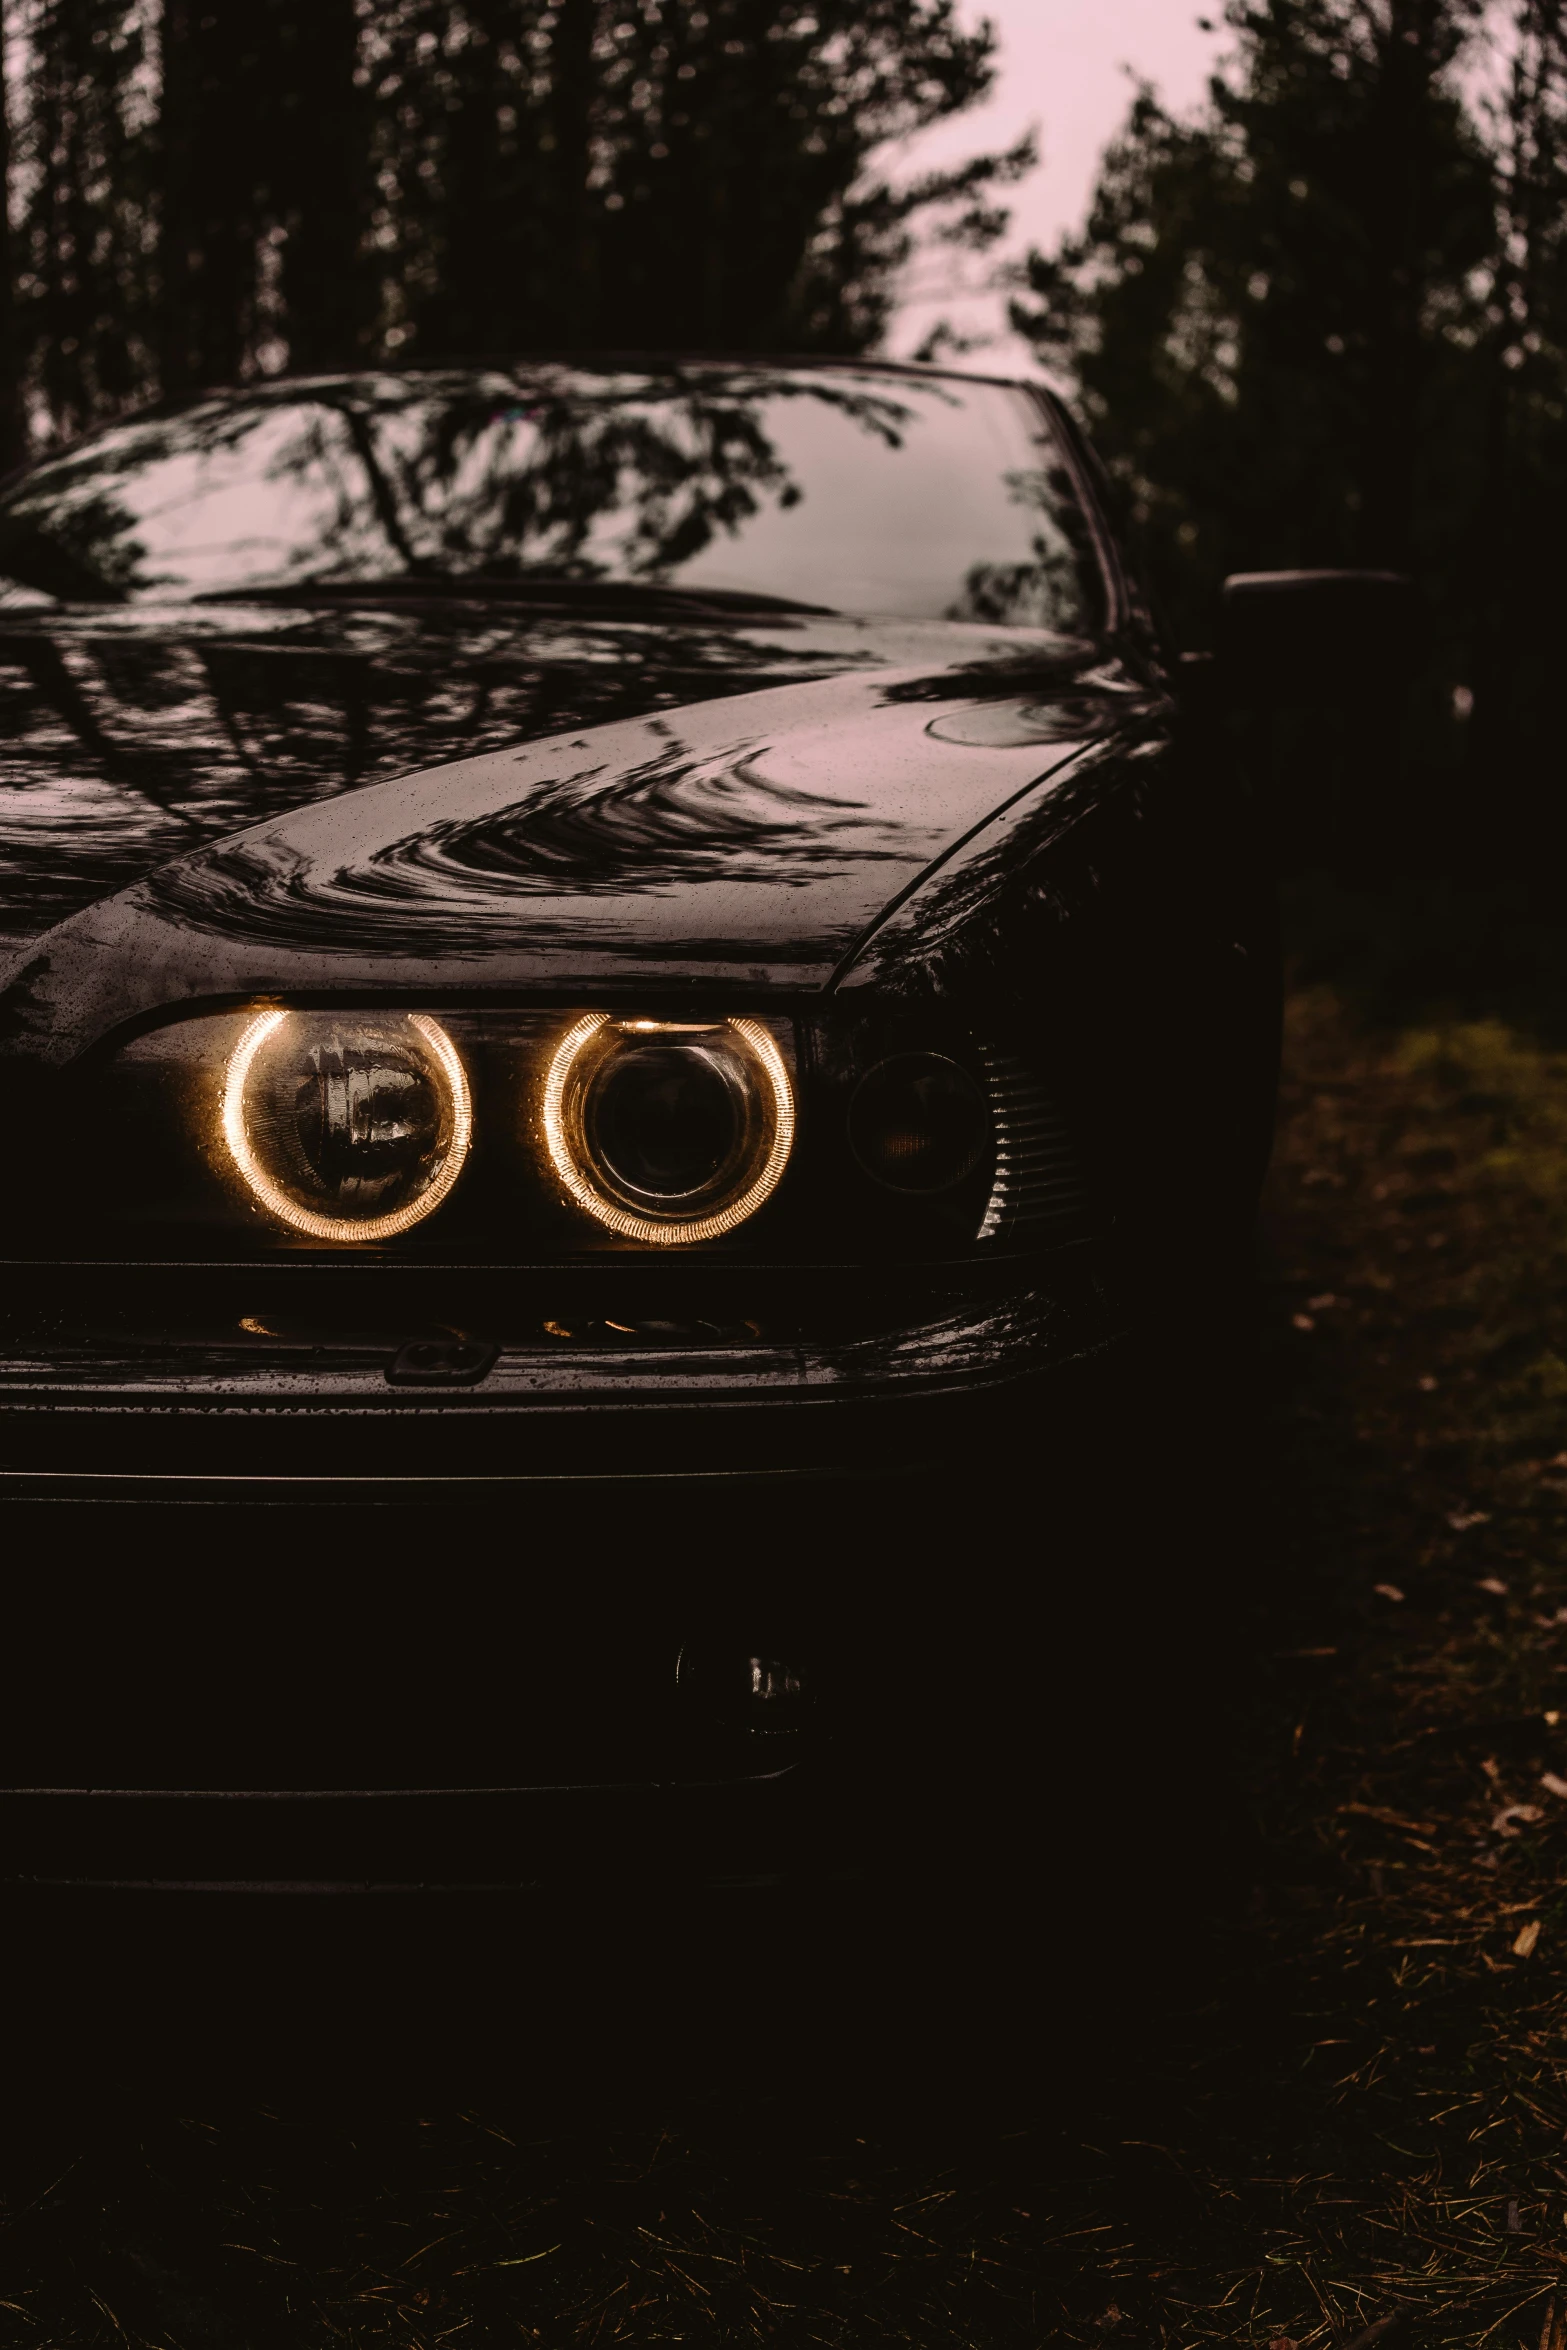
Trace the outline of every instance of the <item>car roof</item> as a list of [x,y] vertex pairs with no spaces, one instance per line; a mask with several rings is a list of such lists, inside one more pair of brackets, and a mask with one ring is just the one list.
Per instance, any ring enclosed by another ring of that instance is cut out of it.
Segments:
[[504,354],[437,354],[327,369],[289,370],[244,384],[207,387],[195,397],[216,397],[278,387],[350,382],[364,378],[498,372],[525,372],[535,368],[568,368],[586,373],[734,370],[747,369],[833,374],[867,373],[914,380],[941,378],[1032,388],[1041,378],[860,354],[820,354],[737,350],[623,349],[567,349]]

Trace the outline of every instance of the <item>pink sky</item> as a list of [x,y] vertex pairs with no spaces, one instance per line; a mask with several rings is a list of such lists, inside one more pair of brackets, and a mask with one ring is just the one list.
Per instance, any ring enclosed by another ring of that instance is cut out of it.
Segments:
[[[983,107],[907,145],[896,159],[898,177],[1009,144],[1031,124],[1038,124],[1042,161],[1033,175],[1010,193],[1014,225],[1004,251],[1025,251],[1031,243],[1049,245],[1084,214],[1099,154],[1124,117],[1132,90],[1127,68],[1156,84],[1167,106],[1182,111],[1198,101],[1226,37],[1198,30],[1198,15],[1219,15],[1218,0],[1085,0],[964,0],[959,13],[970,25],[989,17],[1001,37],[996,95]],[[1004,334],[1002,297],[982,285],[994,261],[977,262],[939,249],[917,257],[887,346],[895,356],[910,352],[939,317],[947,316],[966,333]],[[1027,350],[1008,335],[996,348],[1011,364]]]

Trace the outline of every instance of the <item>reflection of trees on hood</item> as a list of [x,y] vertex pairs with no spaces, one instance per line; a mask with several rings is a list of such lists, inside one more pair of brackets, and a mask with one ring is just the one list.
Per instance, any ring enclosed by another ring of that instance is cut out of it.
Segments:
[[258,613],[213,606],[197,630],[153,604],[105,612],[0,614],[0,746],[8,788],[0,796],[0,941],[41,930],[202,839],[220,839],[294,806],[444,762],[712,698],[881,666],[909,655],[895,633],[879,645],[859,628],[828,622],[775,637],[689,623],[630,629],[516,613],[497,604],[478,622],[471,606],[434,604],[405,609]]
[[953,0],[650,0],[631,10],[605,0],[333,0],[153,0],[27,0],[12,47],[14,299],[0,289],[0,377],[12,324],[28,403],[46,436],[73,432],[144,397],[254,379],[283,366],[324,370],[384,359],[571,349],[865,350],[879,334],[914,221],[970,246],[991,243],[1006,224],[995,193],[1031,160],[1027,145],[897,188],[866,164],[879,147],[973,105],[991,82],[992,34],[960,30]]

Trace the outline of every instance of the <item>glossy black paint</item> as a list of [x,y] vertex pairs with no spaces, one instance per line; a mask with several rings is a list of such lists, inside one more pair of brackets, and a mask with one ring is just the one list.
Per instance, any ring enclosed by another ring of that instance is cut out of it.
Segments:
[[1215,654],[1231,706],[1251,709],[1281,703],[1380,702],[1392,716],[1422,648],[1422,614],[1413,581],[1406,575],[1387,571],[1318,569],[1233,574],[1224,581]]
[[0,1488],[15,1495],[452,1502],[614,1488],[655,1518],[672,1479],[717,1511],[756,1510],[755,1493],[1006,1458],[1045,1459],[1124,1351],[1127,1332],[1223,1287],[1244,1239],[1267,1147],[1278,998],[1268,892],[1245,808],[1225,771],[1190,755],[1152,636],[1105,535],[1107,627],[1091,641],[1034,630],[804,613],[562,612],[396,595],[0,615],[0,724],[10,748],[0,792],[0,878],[13,947],[0,969],[0,1073],[19,1124],[42,1137],[125,1036],[188,1012],[258,1001],[760,1010],[793,1022],[825,1070],[860,1026],[899,1049],[957,1031],[1002,1048],[1046,1088],[1080,1143],[1099,1207],[1093,1237],[1060,1247],[955,1248],[949,1261],[856,1263],[823,1216],[817,1259],[631,1250],[599,1263],[442,1264],[405,1253],[244,1250],[184,1264],[84,1244],[42,1263],[14,1213],[0,1312]]
[[[927,1004],[1042,1055],[1099,1139],[1108,1199],[1126,1187],[1125,1129],[1170,1082],[1147,1050],[1163,1019],[1198,1020],[1217,1073],[1194,1123],[1203,1140],[1165,1190],[1192,1213],[1220,1167],[1227,1210],[1253,1177],[1266,1088],[1267,938],[1243,815],[1181,750],[1158,655],[1100,523],[1109,632],[1095,641],[965,623],[865,621],[793,609],[626,620],[579,590],[580,613],[382,584],[299,586],[242,605],[220,600],[11,615],[1,643],[30,681],[7,705],[14,743],[30,752],[0,814],[12,930],[33,930],[0,971],[0,1040],[17,1100],[28,1069],[70,1071],[148,1021],[251,1000],[697,1004]],[[478,754],[388,777],[431,747]],[[93,902],[42,930],[45,917],[88,895]]]
[[777,615],[760,622],[572,617],[450,598],[412,606],[365,595],[328,598],[318,610],[271,603],[0,612],[0,936],[20,941],[198,847],[317,801],[464,757],[508,752],[529,741],[771,687],[886,670],[974,666],[983,680],[1020,659],[1009,633],[962,626]]
[[[452,988],[562,992],[589,982],[613,992],[722,987],[763,994],[827,989],[909,891],[1026,801],[1062,789],[1071,812],[1118,789],[1119,761],[1083,755],[1095,738],[1127,748],[1159,721],[1159,701],[1095,659],[1047,647],[975,646],[954,629],[960,672],[897,668],[690,705],[666,716],[620,721],[364,788],[266,819],[232,840],[190,851],[62,924],[0,974],[0,1019],[15,1048],[66,1060],[119,1024],[162,1007],[240,995],[352,990],[432,997]],[[1053,675],[1072,687],[1065,739],[974,743],[932,731],[943,723],[1039,709]]]

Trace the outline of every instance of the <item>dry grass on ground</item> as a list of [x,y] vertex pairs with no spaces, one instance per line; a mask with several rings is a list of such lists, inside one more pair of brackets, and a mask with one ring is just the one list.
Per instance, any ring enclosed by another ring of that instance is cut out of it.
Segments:
[[[59,2182],[15,2161],[14,2223],[0,2236],[0,2344],[350,2345],[696,2343],[1024,2345],[1047,2342],[1341,2346],[1395,2315],[1411,2344],[1559,2350],[1567,2339],[1567,1676],[1567,1061],[1494,1024],[1368,1037],[1325,992],[1294,1002],[1282,1143],[1272,1190],[1267,1342],[1276,1425],[1258,1559],[1267,1586],[1249,1715],[1259,1842],[1251,1908],[1218,1927],[1209,1997],[1161,2028],[1154,2062],[1122,2067],[1105,2039],[1102,2086],[1051,2112],[1021,2083],[1012,2117],[965,2131],[803,2124],[764,2065],[755,2105],[605,2136],[541,2140],[509,2110],[330,2128],[266,2114],[122,2122],[82,2144]],[[1158,1917],[1145,1921],[1149,1980],[1161,1971]]]
[[[1234,1934],[1226,2002],[1186,2021],[1184,2086],[1172,2071],[1164,2163],[1175,2216],[1147,2223],[1125,2146],[1107,2158],[1089,2199],[1103,2228],[1092,2262],[1134,2331],[1172,2342],[1331,2345],[1393,2315],[1421,2343],[1533,2345],[1567,2326],[1567,1613],[1567,1058],[1486,1022],[1365,1037],[1325,991],[1292,1004],[1282,1136],[1271,1187],[1269,1328],[1280,1448],[1263,1564],[1279,1580],[1255,1710],[1262,1860],[1251,1913]],[[1068,2284],[1062,2313],[1088,2311]]]

